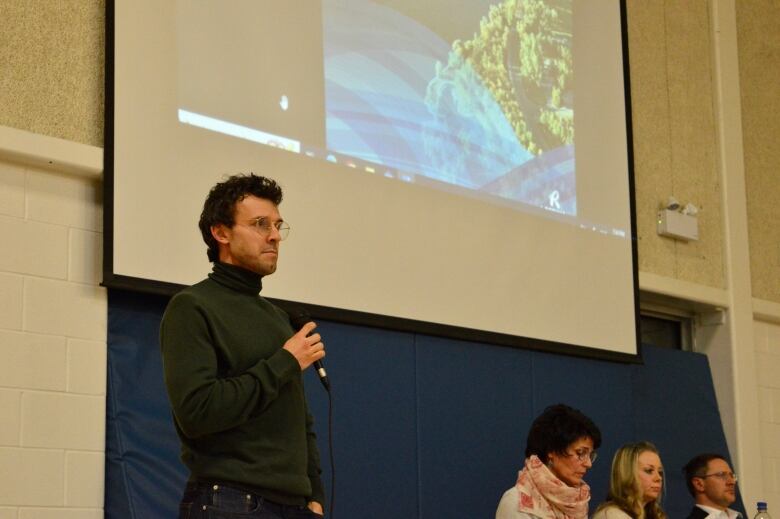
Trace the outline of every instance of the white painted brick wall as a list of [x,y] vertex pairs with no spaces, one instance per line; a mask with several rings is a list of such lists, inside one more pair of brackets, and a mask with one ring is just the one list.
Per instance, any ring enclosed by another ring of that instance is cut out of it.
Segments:
[[0,489],[0,501],[5,505],[52,506],[64,506],[64,462],[65,450],[0,447],[0,467],[3,467]]
[[107,304],[105,290],[98,286],[102,269],[102,187],[95,179],[40,170],[32,167],[0,162],[0,235],[4,236],[0,265],[0,455],[0,519],[94,519],[103,518],[106,367],[106,334]]
[[24,217],[25,196],[24,195],[25,173],[21,167],[5,163],[0,162],[0,203],[0,214],[21,218]]
[[49,335],[43,335],[12,331],[0,330],[0,357],[4,360],[0,365],[0,384],[5,387],[60,391],[65,391],[67,377],[62,368],[66,365],[67,353],[67,338]]
[[21,330],[22,325],[23,278],[18,275],[8,274],[0,272],[0,329]]
[[[754,331],[756,358],[756,378],[759,392],[761,445],[764,495],[762,498],[768,502],[770,512],[775,516],[780,516],[780,324],[756,321],[754,325]],[[755,503],[746,503],[747,510],[750,514],[755,507]]]
[[76,393],[98,395],[104,395],[106,390],[106,380],[107,354],[105,342],[76,339],[69,339],[67,351],[67,384],[66,388],[69,393]]
[[101,507],[103,502],[103,480],[80,477],[85,473],[104,473],[104,461],[105,457],[103,452],[83,452],[71,451],[66,453],[65,482],[65,504],[70,507],[76,506],[87,507]]
[[3,243],[6,253],[0,255],[0,270],[9,272],[60,279],[64,279],[67,273],[68,245],[68,228],[63,226],[37,222],[11,217],[0,216],[0,236],[3,236]]
[[[19,510],[19,519],[103,519],[103,511],[99,510],[82,508],[70,508],[66,509],[58,508],[30,508]],[[5,519],[3,515],[0,509],[0,519]],[[16,519],[16,516],[10,516],[10,518]]]
[[0,446],[18,446],[21,421],[21,391],[4,389],[0,389],[0,410],[2,410],[2,417],[3,423],[0,429]]

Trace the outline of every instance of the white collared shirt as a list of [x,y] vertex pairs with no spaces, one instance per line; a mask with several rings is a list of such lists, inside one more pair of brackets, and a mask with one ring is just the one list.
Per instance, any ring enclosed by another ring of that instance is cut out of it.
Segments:
[[705,511],[709,514],[705,519],[739,519],[743,516],[740,512],[730,509],[721,510],[711,507],[699,504],[697,504],[698,507]]

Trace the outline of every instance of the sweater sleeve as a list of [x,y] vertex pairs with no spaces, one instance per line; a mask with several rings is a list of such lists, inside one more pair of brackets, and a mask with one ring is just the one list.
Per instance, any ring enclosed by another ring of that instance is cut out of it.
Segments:
[[259,361],[245,372],[232,377],[220,377],[218,373],[217,355],[210,339],[207,322],[200,308],[189,295],[179,294],[171,300],[161,323],[160,336],[165,381],[175,418],[183,434],[190,438],[194,438],[230,429],[245,422],[259,410],[264,408],[277,397],[282,386],[299,374],[300,368],[293,355],[281,348],[268,358]]
[[540,519],[535,516],[518,510],[519,498],[517,488],[513,486],[504,493],[500,501],[496,512],[495,519]]

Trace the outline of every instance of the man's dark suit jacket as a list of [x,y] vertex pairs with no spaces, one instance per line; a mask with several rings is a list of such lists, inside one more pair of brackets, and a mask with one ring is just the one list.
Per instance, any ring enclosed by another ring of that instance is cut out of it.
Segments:
[[687,519],[702,519],[706,518],[709,514],[704,510],[698,507],[699,506],[694,506],[691,512],[690,513],[687,517]]

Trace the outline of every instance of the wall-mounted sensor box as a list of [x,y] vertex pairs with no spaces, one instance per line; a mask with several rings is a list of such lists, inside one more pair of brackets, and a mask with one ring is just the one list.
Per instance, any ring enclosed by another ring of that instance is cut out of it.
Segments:
[[698,224],[696,216],[684,214],[674,210],[665,209],[658,211],[657,224],[657,231],[659,235],[666,236],[687,241],[694,241],[698,240]]

